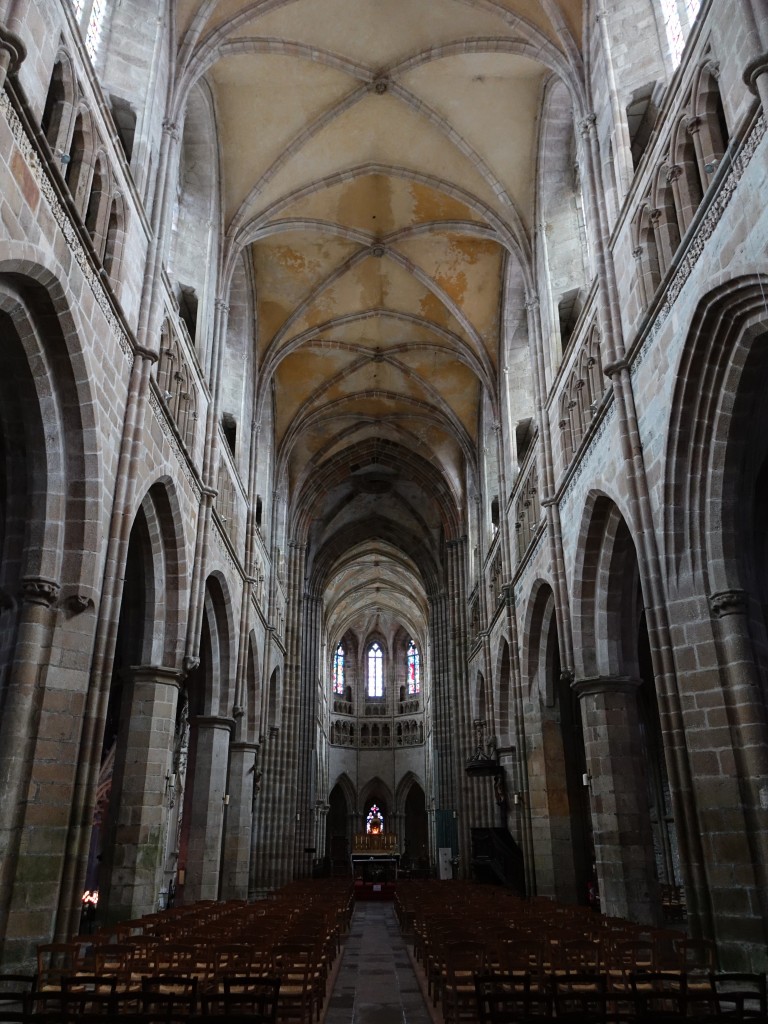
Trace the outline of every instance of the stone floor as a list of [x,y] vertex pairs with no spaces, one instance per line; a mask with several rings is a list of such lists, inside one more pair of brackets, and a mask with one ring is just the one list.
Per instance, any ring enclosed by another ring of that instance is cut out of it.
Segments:
[[363,902],[356,904],[349,932],[341,954],[342,958],[327,1005],[324,1024],[433,1024],[434,1018],[427,1007],[405,943],[401,935],[391,903]]

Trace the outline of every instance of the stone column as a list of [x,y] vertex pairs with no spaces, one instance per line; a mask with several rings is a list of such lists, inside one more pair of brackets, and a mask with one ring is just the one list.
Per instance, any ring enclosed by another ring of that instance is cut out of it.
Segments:
[[[764,923],[763,928],[768,927],[768,728],[759,670],[756,665],[749,621],[748,596],[744,591],[733,589],[711,594],[709,598],[715,631],[722,654],[720,661],[724,678],[723,693],[742,807],[723,807],[723,820],[733,820],[733,835],[726,835],[720,840],[727,849],[722,851],[722,859],[734,862],[733,836],[743,830],[755,873],[756,893]],[[748,886],[742,877],[737,885],[743,890]]]
[[51,639],[57,616],[55,602],[60,588],[58,582],[37,577],[25,577],[23,581],[14,655],[8,678],[0,722],[0,873],[0,942],[5,934],[24,823],[28,805],[30,782],[44,690],[45,674],[44,667],[50,655]]
[[248,894],[255,766],[258,744],[247,742],[231,742],[229,749],[229,769],[228,792],[229,802],[226,806],[226,823],[222,869],[221,899],[246,899]]
[[584,734],[588,781],[590,789],[594,844],[602,910],[606,914],[645,923],[656,923],[660,907],[644,769],[637,697],[640,680],[599,677],[577,680],[572,685],[580,700]]
[[234,724],[232,719],[215,716],[199,716],[193,720],[195,759],[192,798],[188,811],[189,830],[185,865],[184,901],[188,903],[203,899],[218,899],[219,887],[230,733]]
[[764,0],[745,0],[746,4],[745,14],[751,19],[751,30],[752,46],[756,55],[749,62],[744,73],[744,80],[750,88],[758,97],[764,111],[768,110],[768,12]]
[[167,791],[172,765],[175,720],[181,673],[171,668],[155,666],[132,667],[123,702],[124,741],[119,741],[118,762],[113,780],[112,800],[117,812],[112,816],[114,831],[109,843],[111,850],[111,871],[108,883],[107,915],[110,920],[131,919],[156,910],[158,898],[162,886],[168,823]]

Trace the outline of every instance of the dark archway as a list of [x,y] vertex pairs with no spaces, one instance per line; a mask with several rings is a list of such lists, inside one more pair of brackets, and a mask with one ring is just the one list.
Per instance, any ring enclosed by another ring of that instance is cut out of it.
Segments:
[[326,856],[332,874],[341,877],[348,877],[350,869],[350,856],[351,850],[349,836],[349,826],[351,809],[348,804],[345,791],[338,782],[331,791],[329,798],[329,807],[326,823]]

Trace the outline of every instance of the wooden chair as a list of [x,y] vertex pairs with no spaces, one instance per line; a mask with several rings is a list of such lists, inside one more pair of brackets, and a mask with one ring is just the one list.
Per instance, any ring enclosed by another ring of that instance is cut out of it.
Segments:
[[20,973],[2,973],[0,977],[0,1022],[7,1024],[25,1024],[31,1017],[33,1009],[33,997],[35,985],[35,975]]
[[475,981],[477,1013],[480,1024],[539,1024],[551,1016],[551,1000],[548,992],[531,989],[531,975],[517,973],[509,975],[495,972],[477,975]]
[[552,993],[555,1018],[574,1024],[607,1024],[607,979],[604,973],[573,971],[567,971],[552,976]]
[[632,989],[636,1001],[638,1014],[650,1024],[654,1024],[681,1019],[687,1016],[686,975],[678,971],[638,971],[632,977]]
[[300,943],[283,943],[274,948],[272,962],[272,974],[280,980],[278,1016],[281,1022],[295,1021],[299,1024],[311,1024],[315,1007],[319,1018],[320,1006],[318,1001],[319,989],[319,978],[314,946]]
[[475,976],[485,972],[486,946],[484,942],[472,940],[445,943],[441,992],[443,1014],[446,1024],[461,1024],[461,1022],[474,1022],[477,1010]]
[[719,1017],[736,1021],[768,1021],[768,1002],[766,974],[735,972],[711,974],[710,985],[714,1004]]
[[274,1024],[277,1018],[280,984],[280,979],[274,978],[233,977],[224,979],[221,991],[201,995],[201,1008],[204,1015],[221,1014],[228,1020],[234,1015],[246,1015],[253,1024]]

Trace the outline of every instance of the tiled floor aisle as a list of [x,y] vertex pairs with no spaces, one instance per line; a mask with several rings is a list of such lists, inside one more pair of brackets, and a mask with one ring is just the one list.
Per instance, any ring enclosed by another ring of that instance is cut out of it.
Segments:
[[342,959],[328,1005],[324,1024],[431,1024],[432,1019],[424,1003],[418,981],[412,967],[391,903],[362,903],[356,905],[348,935],[342,952]]

